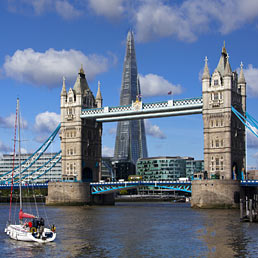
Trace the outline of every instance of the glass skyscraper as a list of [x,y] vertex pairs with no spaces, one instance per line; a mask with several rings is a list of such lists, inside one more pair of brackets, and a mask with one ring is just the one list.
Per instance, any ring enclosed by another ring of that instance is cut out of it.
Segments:
[[[115,149],[114,158],[116,160],[125,160],[130,161],[136,164],[138,158],[144,158],[148,156],[147,152],[147,148],[145,131],[144,120],[130,120],[128,121],[124,121],[118,122],[117,129]],[[136,98],[140,99],[141,95],[140,86],[137,69],[136,58],[134,43],[134,39],[132,31],[129,31],[127,37],[126,55],[125,56],[123,70],[121,91],[120,94],[120,106],[128,105],[132,105],[132,101],[136,101]]]

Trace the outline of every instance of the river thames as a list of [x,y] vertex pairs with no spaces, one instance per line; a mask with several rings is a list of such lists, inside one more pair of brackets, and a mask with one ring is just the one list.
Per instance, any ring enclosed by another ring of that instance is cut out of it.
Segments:
[[4,232],[5,225],[8,218],[9,206],[5,204],[0,204],[1,218],[1,224],[0,243],[1,257],[20,257],[24,258],[31,257],[97,257],[101,258],[118,257],[196,257],[258,257],[258,223],[239,223],[239,210],[203,210],[191,209],[189,204],[183,203],[160,202],[128,203],[118,203],[114,206],[57,207],[46,207],[49,221],[57,226],[57,237],[55,242],[47,244],[27,243],[11,240]]

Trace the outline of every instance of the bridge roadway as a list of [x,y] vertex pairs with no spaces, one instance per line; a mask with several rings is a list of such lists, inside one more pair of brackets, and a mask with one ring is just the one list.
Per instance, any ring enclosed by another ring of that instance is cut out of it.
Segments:
[[[159,187],[165,189],[170,189],[176,191],[181,191],[191,193],[191,181],[118,181],[114,182],[94,182],[90,183],[91,189],[91,194],[95,195],[98,194],[107,194],[113,192],[117,192],[124,189],[131,189],[136,188],[142,186],[148,186]],[[244,187],[258,187],[258,180],[241,180],[240,185]],[[23,183],[21,188],[48,188],[48,183],[29,184]],[[11,184],[0,184],[0,189],[11,189]],[[18,189],[20,184],[14,184],[14,189]]]
[[137,100],[130,105],[113,107],[106,107],[91,109],[83,109],[80,118],[94,118],[98,122],[111,122],[116,121],[138,119],[142,119],[158,117],[177,116],[181,115],[202,114],[203,101],[201,96],[196,98],[192,98],[179,100],[170,100],[162,102],[148,103],[143,103]]

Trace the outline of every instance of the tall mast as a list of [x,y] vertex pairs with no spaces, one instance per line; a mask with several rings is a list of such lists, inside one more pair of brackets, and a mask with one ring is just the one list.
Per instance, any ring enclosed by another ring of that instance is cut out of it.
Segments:
[[17,98],[18,115],[18,146],[19,162],[19,181],[20,203],[20,210],[22,210],[22,197],[21,180],[21,147],[20,130],[20,109],[19,98]]

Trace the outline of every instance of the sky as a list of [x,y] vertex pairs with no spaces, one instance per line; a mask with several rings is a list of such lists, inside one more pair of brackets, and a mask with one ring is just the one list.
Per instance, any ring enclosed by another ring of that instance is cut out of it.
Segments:
[[[13,152],[16,97],[20,98],[22,121],[22,152],[33,153],[55,129],[60,120],[60,95],[63,77],[65,77],[67,90],[74,85],[79,70],[82,63],[91,90],[96,95],[98,82],[100,81],[104,106],[118,106],[119,102],[126,38],[127,34],[130,29],[134,32],[137,63],[143,102],[165,101],[171,99],[182,99],[202,96],[201,79],[205,56],[207,56],[209,69],[212,74],[219,61],[224,40],[232,70],[239,70],[241,61],[244,65],[244,73],[247,83],[247,111],[258,121],[258,112],[258,1],[254,0],[173,0],[22,0],[0,0],[0,87],[1,91],[0,112],[0,154]],[[203,159],[203,123],[201,115],[149,119],[145,121],[149,156],[190,156],[196,159]],[[103,128],[103,156],[113,156],[115,142],[116,123],[104,123]],[[247,143],[247,157],[248,167],[258,167],[258,140],[248,132]],[[60,150],[60,142],[58,137],[48,151],[52,152]],[[173,95],[167,95],[168,91],[172,91]]]

